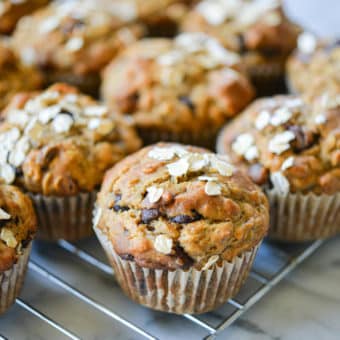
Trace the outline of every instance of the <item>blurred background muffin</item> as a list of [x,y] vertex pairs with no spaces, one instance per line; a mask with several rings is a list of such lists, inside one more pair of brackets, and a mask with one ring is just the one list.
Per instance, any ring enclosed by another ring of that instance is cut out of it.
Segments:
[[29,93],[16,96],[4,111],[4,120],[0,126],[1,153],[0,181],[9,184],[14,183],[30,194],[37,209],[40,229],[39,237],[51,240],[61,238],[76,239],[91,235],[91,218],[92,204],[95,198],[96,190],[101,183],[104,172],[123,157],[139,148],[140,142],[134,130],[122,120],[114,115],[104,106],[87,96],[80,94],[75,88],[62,84],[57,84],[40,93]]
[[153,309],[180,314],[187,313],[201,313],[215,309],[237,293],[247,276],[259,245],[266,234],[268,226],[268,203],[264,194],[247,176],[230,164],[226,158],[196,147],[160,143],[146,148],[126,158],[107,172],[97,201],[95,221],[95,231],[115,270],[115,276],[125,293],[135,301]]
[[268,235],[275,239],[286,241],[308,241],[332,236],[339,232],[340,218],[339,212],[340,200],[340,99],[339,94],[334,96],[325,93],[313,98],[304,99],[294,96],[279,96],[258,100],[248,107],[245,112],[222,130],[217,143],[217,149],[219,153],[230,155],[234,163],[243,168],[255,183],[262,185],[268,195],[271,206],[271,227]]
[[20,61],[14,54],[10,47],[8,45],[8,41],[4,39],[0,39],[0,111],[7,105],[15,93],[22,91],[28,91],[38,89],[42,84],[42,76],[36,68],[23,65]]
[[129,23],[135,19],[135,9],[124,2],[101,0],[72,0],[68,1],[55,1],[48,6],[21,20],[13,35],[13,46],[22,59],[24,63],[38,66],[44,72],[46,85],[59,81],[69,83],[78,87],[83,91],[93,95],[97,95],[100,79],[99,72],[117,53],[121,48],[129,44],[142,35],[144,30],[140,24]]
[[321,39],[310,33],[305,32],[299,36],[298,43],[298,47],[294,54],[289,59],[287,65],[287,80],[288,86],[291,92],[296,93],[313,92],[317,94],[327,90],[334,92],[340,93],[340,40],[332,40]]
[[0,3],[0,34],[9,34],[14,30],[17,23],[20,18],[31,13],[36,10],[45,5],[50,1],[48,0],[2,0]]
[[190,32],[204,32],[216,38],[227,48],[240,54],[257,89],[259,95],[276,93],[284,91],[284,77],[285,63],[289,54],[295,49],[296,41],[300,29],[285,16],[280,0],[256,0],[252,1],[242,0],[203,0],[186,16],[182,24],[182,30]]
[[217,132],[223,124],[234,116],[250,102],[254,95],[253,88],[245,74],[238,55],[225,49],[214,39],[198,32],[178,35],[174,40],[166,39],[146,39],[132,45],[110,63],[103,73],[103,81],[101,91],[103,99],[117,112],[130,116],[145,143],[149,144],[159,141],[177,141],[193,144],[208,146],[213,146]]
[[23,282],[31,247],[31,242],[35,234],[37,223],[35,213],[30,199],[17,188],[13,186],[0,184],[0,315],[6,311],[15,301],[20,292]]

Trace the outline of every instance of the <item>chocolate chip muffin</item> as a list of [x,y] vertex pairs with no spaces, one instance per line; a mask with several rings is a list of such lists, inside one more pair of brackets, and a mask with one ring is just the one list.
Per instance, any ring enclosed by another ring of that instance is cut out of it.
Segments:
[[268,222],[268,205],[264,193],[246,176],[229,163],[226,158],[196,147],[184,146],[177,144],[158,144],[143,149],[135,154],[128,157],[107,172],[97,202],[94,229],[115,270],[115,275],[125,293],[137,302],[154,309],[176,313],[201,313],[211,310],[224,303],[227,299],[236,294],[247,275],[259,245],[267,232]]
[[135,17],[135,10],[123,2],[103,0],[96,1],[92,0],[73,0],[69,1],[55,1],[48,6],[21,20],[13,36],[13,46],[25,63],[37,65],[44,71],[46,84],[51,84],[59,81],[69,83],[78,87],[83,91],[96,96],[100,81],[99,72],[116,54],[124,46],[131,43],[142,34],[143,30],[139,24],[130,23]]
[[0,126],[0,141],[3,146],[0,153],[0,181],[9,184],[14,183],[29,193],[33,199],[38,213],[40,230],[39,237],[51,240],[61,238],[76,239],[89,235],[91,231],[91,212],[96,190],[101,183],[104,172],[122,158],[140,147],[140,142],[134,130],[120,118],[112,114],[108,109],[91,98],[81,94],[74,88],[64,84],[57,84],[39,93],[22,94],[15,97],[4,112],[4,121]]
[[247,109],[244,113],[228,126],[223,129],[217,144],[218,153],[230,155],[234,163],[243,168],[256,184],[262,185],[268,195],[271,206],[271,228],[269,234],[272,238],[285,241],[308,241],[332,236],[339,231],[340,219],[339,211],[340,197],[340,97],[324,94],[312,100],[295,96],[280,96],[258,100]]
[[17,23],[20,18],[31,13],[41,7],[47,4],[50,0],[2,0],[0,3],[0,34],[10,34],[14,29]]
[[0,111],[7,105],[15,93],[22,91],[27,91],[34,90],[38,88],[42,85],[42,77],[38,70],[32,67],[24,66],[18,59],[14,54],[10,47],[8,46],[8,42],[4,39],[0,39]]
[[298,43],[298,47],[287,63],[287,82],[291,92],[296,93],[313,92],[317,94],[329,90],[335,93],[340,93],[340,40],[328,41],[318,39],[315,35],[305,32],[299,36]]
[[194,33],[179,35],[175,40],[165,39],[146,39],[132,45],[127,49],[108,66],[103,74],[102,93],[103,98],[110,107],[123,114],[130,116],[145,143],[150,144],[157,141],[179,141],[197,145],[212,146],[215,141],[216,133],[224,123],[232,118],[250,102],[254,94],[253,88],[242,70],[238,55],[225,49],[214,39],[204,34]]
[[187,15],[182,24],[182,30],[189,32],[204,32],[215,37],[227,48],[240,54],[246,65],[249,73],[256,86],[259,95],[282,92],[284,85],[284,77],[285,63],[288,56],[296,46],[296,40],[300,30],[296,25],[289,21],[285,15],[280,0],[256,0],[252,1],[246,0],[203,0]]
[[29,198],[21,192],[18,188],[8,185],[0,184],[0,314],[4,313],[14,302],[17,296],[19,295],[24,278],[31,247],[31,243],[36,231],[36,218],[32,204]]

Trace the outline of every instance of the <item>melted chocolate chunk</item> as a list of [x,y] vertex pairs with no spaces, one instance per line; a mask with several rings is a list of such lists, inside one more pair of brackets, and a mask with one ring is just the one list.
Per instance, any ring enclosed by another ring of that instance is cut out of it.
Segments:
[[114,202],[117,203],[121,200],[122,196],[121,194],[115,194],[115,197]]
[[176,244],[174,248],[174,256],[178,258],[177,260],[177,264],[183,269],[187,269],[191,267],[193,265],[194,261],[184,250],[179,244]]
[[132,261],[134,260],[134,256],[130,254],[120,254],[120,257],[124,260],[128,261]]
[[248,170],[248,174],[251,179],[257,184],[262,185],[266,183],[268,179],[268,171],[265,167],[258,163],[251,165]]
[[185,105],[193,112],[195,111],[195,105],[188,96],[185,96],[183,95],[178,97],[179,101],[183,103]]
[[152,208],[154,209],[143,209],[141,215],[142,222],[145,224],[147,224],[156,219],[160,216],[160,212],[158,209]]
[[175,223],[182,224],[186,224],[194,222],[199,220],[203,218],[202,217],[198,212],[194,211],[192,216],[188,215],[180,215],[173,217],[170,218],[170,221]]
[[244,37],[242,34],[240,34],[237,36],[239,48],[238,52],[242,55],[246,53],[248,49],[247,48]]
[[114,205],[113,208],[115,212],[121,212],[128,211],[130,208],[126,206]]
[[288,128],[290,131],[294,133],[295,137],[295,139],[291,144],[295,152],[300,152],[311,147],[312,146],[317,142],[317,135],[315,134],[311,131],[306,130],[302,127],[301,126],[293,125]]

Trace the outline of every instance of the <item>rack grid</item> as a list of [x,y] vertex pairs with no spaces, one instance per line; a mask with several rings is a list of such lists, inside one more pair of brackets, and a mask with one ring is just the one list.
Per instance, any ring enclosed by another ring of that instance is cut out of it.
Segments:
[[100,338],[145,339],[175,339],[179,334],[184,338],[187,331],[189,339],[213,339],[240,317],[288,274],[322,245],[324,241],[301,245],[285,245],[272,243],[265,241],[261,246],[248,279],[238,295],[216,311],[197,316],[189,315],[178,316],[149,310],[135,304],[122,294],[114,279],[114,272],[107,262],[95,238],[75,244],[62,240],[55,244],[35,242],[23,291],[16,303],[0,320],[0,339],[20,338],[21,334],[18,325],[23,325],[25,336],[30,339],[35,337],[59,339],[95,339],[100,328]]

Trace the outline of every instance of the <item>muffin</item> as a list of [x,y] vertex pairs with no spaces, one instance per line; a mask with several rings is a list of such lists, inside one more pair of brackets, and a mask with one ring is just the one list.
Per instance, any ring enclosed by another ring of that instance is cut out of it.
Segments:
[[320,40],[311,33],[305,32],[299,36],[298,43],[298,47],[295,53],[292,55],[287,64],[287,81],[289,89],[293,93],[315,92],[316,94],[320,94],[321,92],[331,90],[340,93],[340,40],[330,41]]
[[15,93],[22,91],[27,91],[34,90],[40,87],[42,83],[42,79],[41,75],[38,70],[32,67],[28,67],[23,65],[14,54],[8,45],[7,41],[4,39],[0,39],[0,111],[7,105]]
[[142,40],[132,45],[108,65],[104,72],[101,91],[103,99],[116,111],[130,116],[145,143],[150,144],[159,141],[173,141],[210,147],[214,145],[216,135],[221,126],[239,112],[250,102],[254,95],[253,88],[244,73],[238,55],[225,49],[214,39],[204,34],[195,33],[178,35],[174,40],[163,38]]
[[73,0],[69,1],[55,1],[48,6],[21,20],[16,29],[13,36],[13,46],[25,63],[37,65],[44,71],[46,84],[52,84],[56,82],[65,82],[78,87],[83,91],[92,95],[97,95],[100,81],[99,72],[116,54],[124,46],[131,43],[142,34],[143,30],[140,25],[131,23],[135,16],[134,8],[120,2],[114,2],[107,0]]
[[215,37],[227,48],[240,54],[257,89],[259,95],[266,95],[284,91],[284,79],[285,63],[289,54],[294,50],[298,34],[300,30],[297,26],[288,20],[279,1],[275,0],[256,0],[252,1],[244,0],[203,0],[187,15],[182,24],[182,30],[189,32],[204,32]]
[[220,157],[208,151],[195,147],[164,143],[147,147],[125,159],[107,172],[97,202],[94,223],[94,229],[115,271],[115,276],[125,293],[135,301],[153,309],[180,314],[185,313],[204,313],[217,307],[236,294],[246,278],[255,256],[256,251],[267,231],[268,223],[268,202],[263,192],[246,176],[228,163],[225,157]]
[[0,125],[0,142],[4,147],[1,158],[2,164],[0,174],[0,179],[7,184],[14,183],[31,195],[38,214],[39,237],[48,240],[63,238],[70,240],[74,240],[91,235],[91,224],[92,206],[95,199],[96,191],[102,180],[104,172],[123,157],[139,148],[140,142],[134,130],[121,119],[111,113],[108,109],[91,98],[81,94],[74,88],[64,84],[56,84],[42,92],[17,95],[4,111],[4,120]]
[[[36,231],[36,218],[32,204],[29,198],[21,192],[18,188],[8,185],[0,184],[0,315],[4,313],[15,301],[20,292],[23,282],[26,270],[30,252],[32,240]],[[2,171],[2,164],[0,164],[0,168]]]
[[20,18],[31,13],[41,7],[47,4],[50,0],[2,0],[0,3],[0,34],[7,34],[11,33],[14,29],[17,23]]
[[274,239],[282,241],[308,241],[330,237],[340,231],[340,216],[339,212],[340,202],[340,97],[330,95],[326,93],[313,98],[302,98],[295,96],[279,96],[258,100],[251,105],[233,122],[222,130],[217,143],[217,149],[220,154],[229,154],[233,162],[245,170],[254,182],[262,186],[268,195],[271,208],[271,227],[268,235]]

